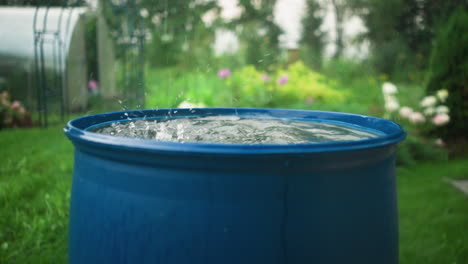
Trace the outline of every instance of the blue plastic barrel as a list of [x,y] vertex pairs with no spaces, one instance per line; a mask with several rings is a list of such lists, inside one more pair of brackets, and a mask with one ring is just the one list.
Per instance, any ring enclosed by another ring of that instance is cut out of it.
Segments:
[[167,118],[168,109],[117,112],[83,117],[70,121],[64,131],[75,146],[75,162],[72,189],[69,234],[69,264],[93,263],[184,264],[292,264],[302,263],[398,264],[398,234],[397,207],[394,164],[397,143],[404,139],[405,133],[399,125],[390,121],[367,116],[339,113],[296,110],[208,108],[204,109],[172,109],[172,117],[223,115],[262,115],[306,121],[319,119],[325,122],[343,122],[382,132],[382,136],[365,140],[293,145],[252,145],[162,142],[140,139],[115,137],[86,131],[91,127],[111,122],[142,118]]

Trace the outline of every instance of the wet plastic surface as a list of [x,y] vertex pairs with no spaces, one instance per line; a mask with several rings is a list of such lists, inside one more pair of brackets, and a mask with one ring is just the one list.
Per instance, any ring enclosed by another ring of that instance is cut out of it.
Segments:
[[126,120],[127,116],[131,118],[165,118],[170,109],[119,112],[85,117],[71,121],[64,130],[75,146],[75,161],[70,218],[69,245],[69,263],[266,263],[270,264],[321,263],[371,263],[398,264],[398,229],[394,161],[396,146],[406,136],[400,126],[390,121],[365,116],[315,111],[259,109],[172,109],[172,117],[219,115],[264,115],[302,120],[322,120],[326,122],[343,122],[382,132],[380,137],[356,141],[290,145],[249,145],[163,142],[131,138],[118,138],[86,131],[89,127],[108,122]]

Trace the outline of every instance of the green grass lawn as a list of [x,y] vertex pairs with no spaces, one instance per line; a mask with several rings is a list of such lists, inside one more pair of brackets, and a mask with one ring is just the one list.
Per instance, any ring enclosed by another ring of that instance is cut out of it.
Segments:
[[[67,255],[67,229],[70,188],[73,160],[73,147],[62,133],[62,127],[55,126],[48,129],[8,130],[0,131],[0,264],[21,263],[66,263]],[[453,160],[455,161],[432,163],[420,163],[415,166],[397,169],[400,216],[400,252],[402,264],[427,264],[434,263],[461,264],[468,263],[468,198],[457,191],[446,180],[452,178],[468,178],[468,160]]]

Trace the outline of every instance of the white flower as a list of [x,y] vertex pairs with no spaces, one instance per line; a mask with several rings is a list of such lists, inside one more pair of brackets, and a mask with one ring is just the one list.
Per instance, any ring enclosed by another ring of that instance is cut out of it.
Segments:
[[388,112],[392,112],[396,111],[399,107],[399,103],[395,100],[390,100],[385,103],[385,108]]
[[149,13],[147,9],[144,8],[140,10],[140,16],[144,18],[147,18],[149,15]]
[[399,115],[404,118],[409,118],[410,116],[413,112],[413,110],[409,107],[405,107],[407,106],[403,107],[402,107],[399,112]]
[[383,94],[388,95],[397,93],[397,87],[393,84],[389,82],[385,82],[382,86],[382,90]]
[[166,42],[171,42],[173,40],[173,36],[170,34],[163,34],[161,37],[161,39],[162,41],[168,43]]
[[398,102],[398,99],[393,95],[388,94],[384,94],[384,98],[385,102],[395,101]]
[[433,107],[429,107],[424,110],[424,114],[427,116],[431,116],[432,115],[435,113],[435,108]]
[[435,110],[437,114],[447,114],[449,113],[449,109],[448,107],[444,105],[439,105],[441,106],[438,106]]
[[154,15],[151,19],[152,23],[155,25],[159,25],[161,21],[161,20],[160,16],[156,15]]
[[426,120],[424,116],[419,112],[413,112],[410,116],[409,118],[412,123],[415,124],[420,124],[425,122]]
[[437,100],[435,96],[428,96],[424,97],[420,104],[423,107],[432,107],[436,104]]
[[437,96],[442,102],[446,102],[445,101],[448,96],[448,91],[445,89],[440,89],[442,90],[438,90],[437,92]]
[[212,9],[206,12],[206,13],[202,15],[202,20],[206,26],[210,27],[216,19],[217,17],[217,13],[215,9]]
[[437,114],[432,120],[433,124],[437,126],[442,126],[446,124],[450,121],[450,119],[449,115],[442,113],[441,114]]
[[445,142],[440,138],[439,138],[435,140],[434,144],[439,147],[443,147],[445,146]]

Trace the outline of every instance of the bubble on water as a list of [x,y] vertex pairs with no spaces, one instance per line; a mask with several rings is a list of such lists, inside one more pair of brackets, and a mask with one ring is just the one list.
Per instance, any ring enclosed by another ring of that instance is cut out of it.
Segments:
[[315,143],[335,141],[344,141],[357,140],[375,137],[379,135],[370,132],[344,126],[320,122],[299,121],[268,118],[248,118],[237,116],[211,116],[207,117],[184,118],[180,119],[136,120],[128,122],[117,122],[106,126],[98,127],[92,131],[115,136],[128,137],[136,137],[161,141],[192,142],[227,143],[260,144],[282,144]]

